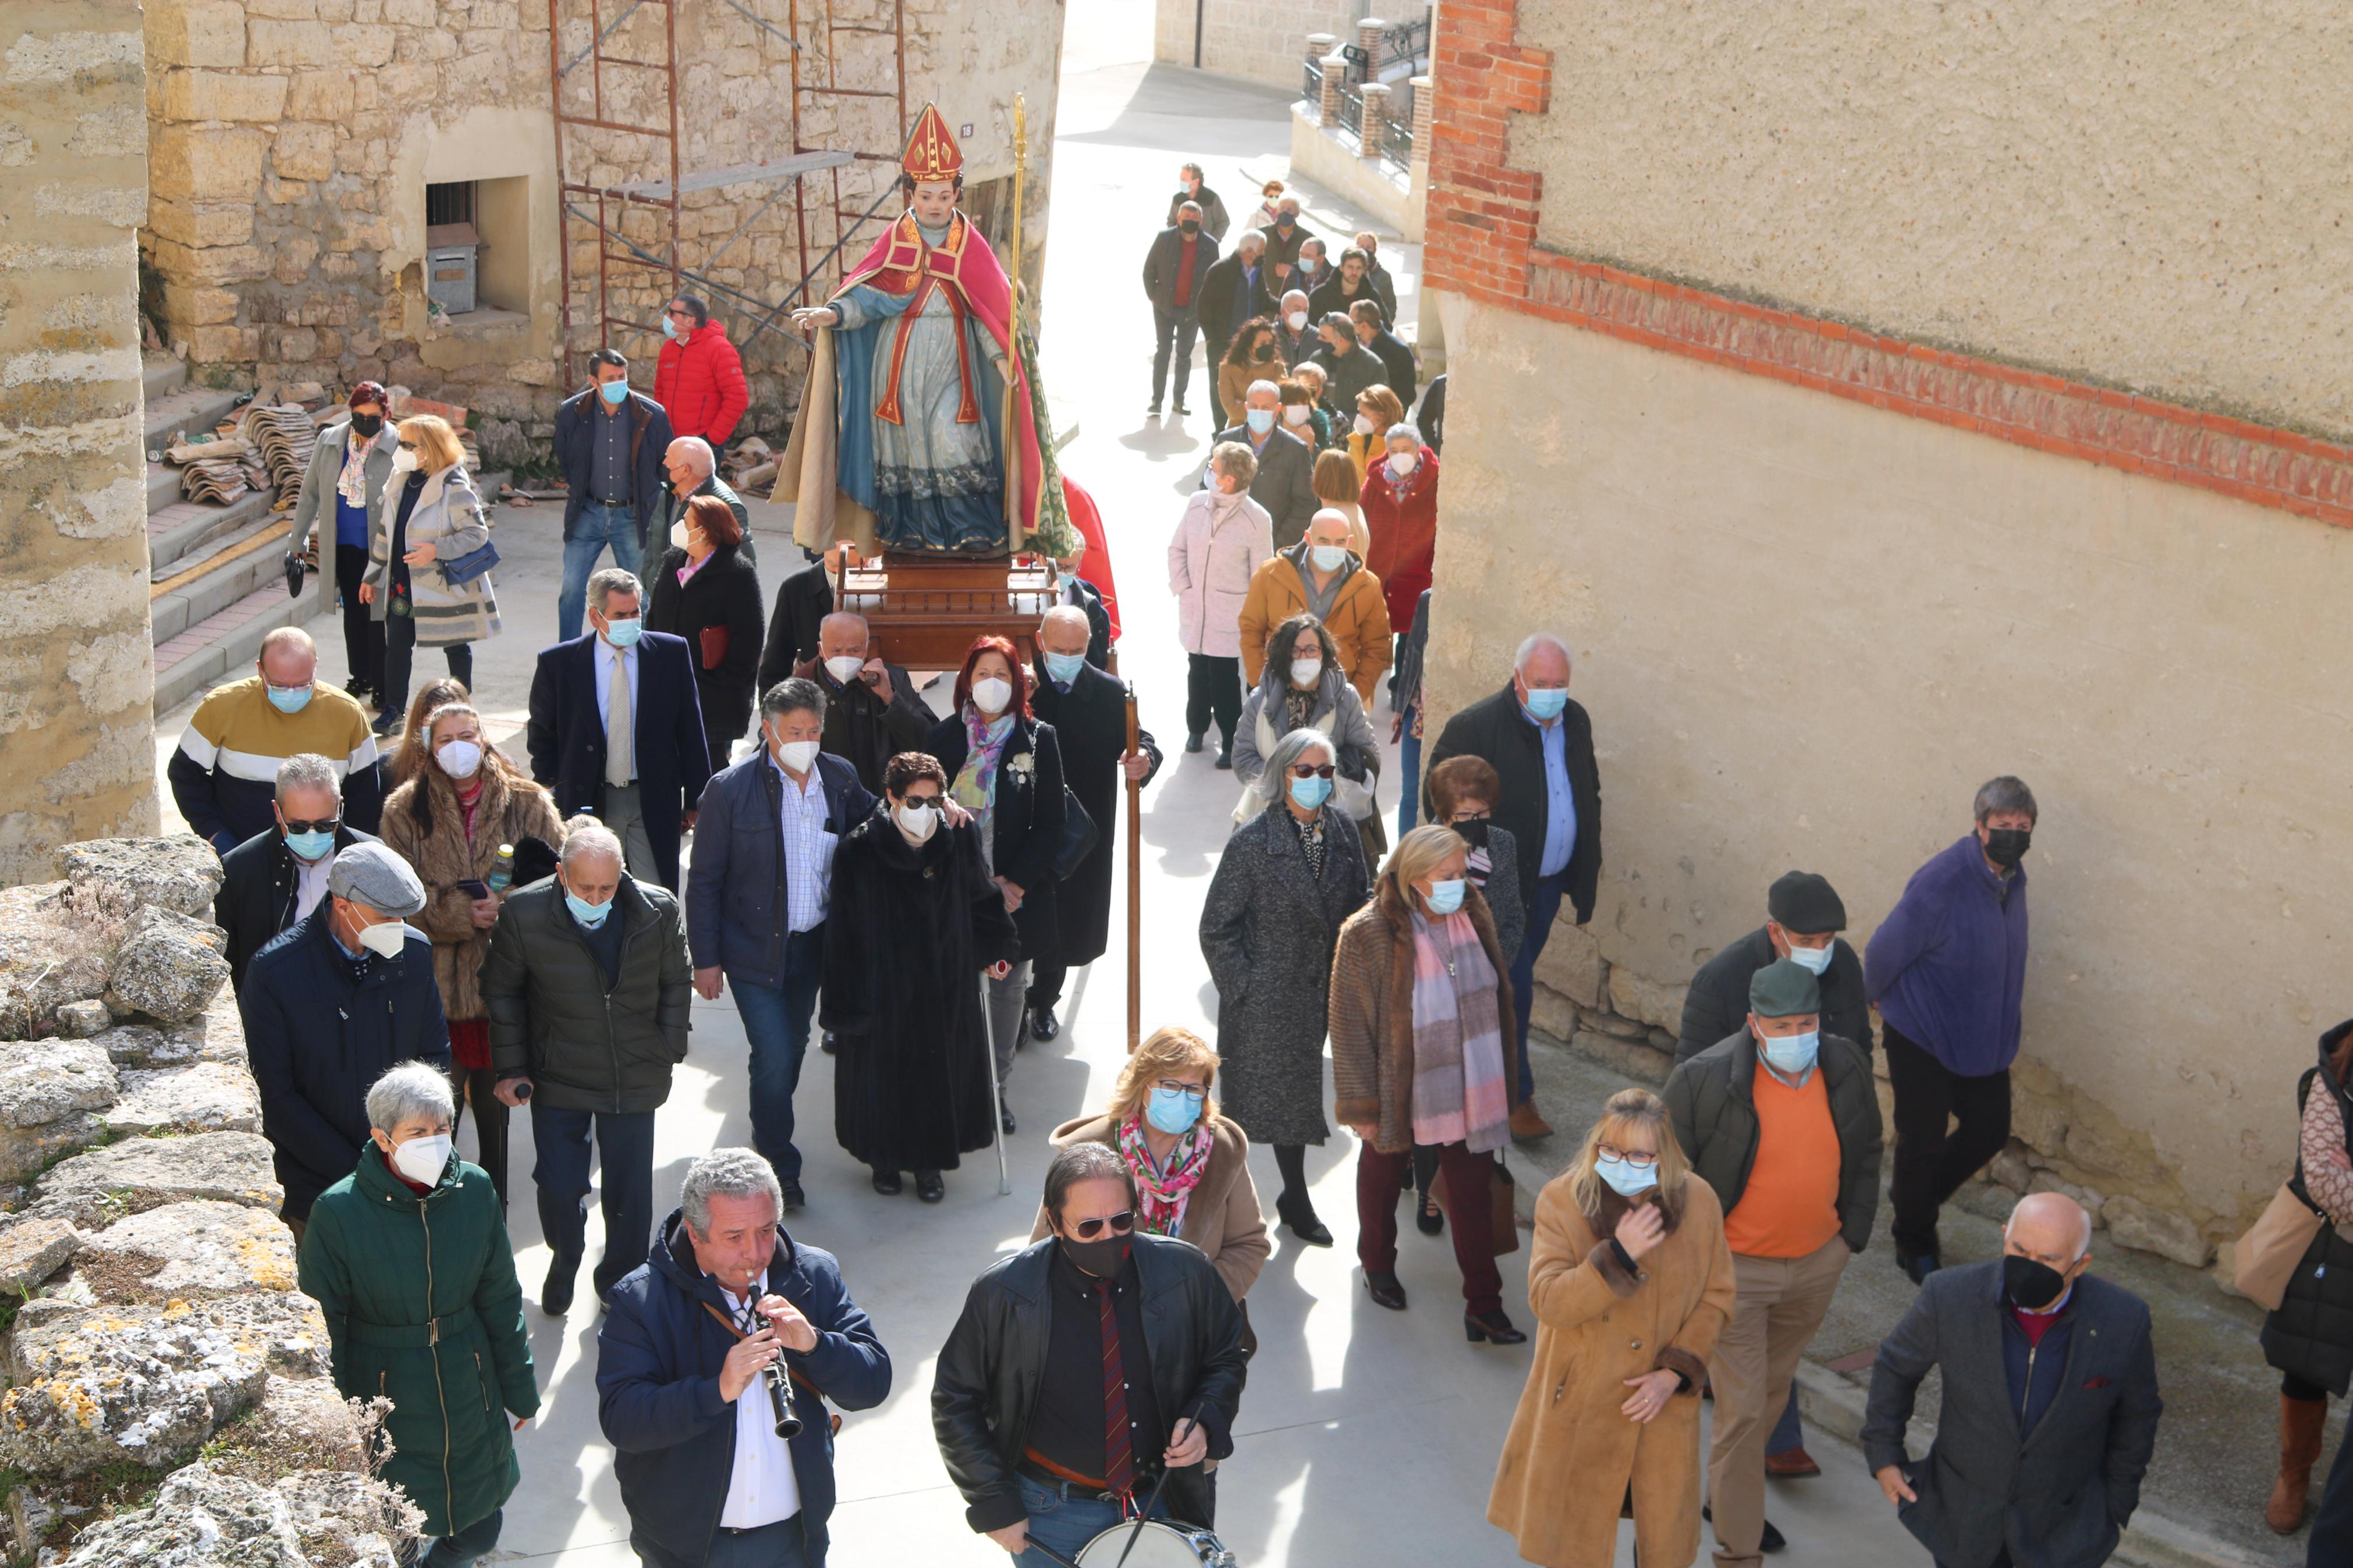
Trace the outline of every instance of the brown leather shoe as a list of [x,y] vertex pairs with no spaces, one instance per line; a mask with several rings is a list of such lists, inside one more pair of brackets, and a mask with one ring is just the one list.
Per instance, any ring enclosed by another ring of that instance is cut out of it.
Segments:
[[2326,1399],[2305,1401],[2281,1396],[2281,1458],[2278,1477],[2265,1508],[2265,1522],[2274,1532],[2284,1535],[2294,1533],[2304,1523],[2312,1471],[2322,1447],[2327,1405]]
[[1532,1100],[1524,1100],[1513,1109],[1509,1121],[1510,1133],[1514,1140],[1524,1141],[1550,1135],[1553,1131],[1537,1111]]
[[1766,1461],[1766,1472],[1769,1479],[1801,1479],[1818,1477],[1821,1472],[1820,1466],[1801,1446],[1776,1454],[1767,1455]]

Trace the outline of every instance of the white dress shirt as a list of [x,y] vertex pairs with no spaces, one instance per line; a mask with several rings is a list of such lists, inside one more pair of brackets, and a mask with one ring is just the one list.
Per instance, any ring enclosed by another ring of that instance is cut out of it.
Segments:
[[[774,1405],[765,1385],[765,1373],[758,1373],[735,1402],[738,1429],[728,1489],[719,1525],[728,1529],[753,1529],[787,1520],[799,1513],[802,1504],[786,1440],[776,1436]],[[746,1324],[751,1307],[765,1293],[765,1271],[752,1280],[748,1293],[740,1299],[723,1285],[720,1289],[740,1328]]]
[[327,893],[329,874],[332,868],[334,852],[331,851],[315,861],[306,863],[298,857],[294,858],[298,877],[298,896],[295,912],[295,920],[306,918],[316,909]]

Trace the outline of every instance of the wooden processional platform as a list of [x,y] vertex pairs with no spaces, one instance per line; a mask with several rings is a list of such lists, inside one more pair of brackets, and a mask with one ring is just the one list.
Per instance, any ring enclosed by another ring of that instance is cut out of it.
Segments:
[[891,663],[918,670],[958,669],[974,638],[993,634],[1012,641],[1025,664],[1035,660],[1039,621],[1056,601],[1050,565],[1034,553],[976,559],[885,550],[880,559],[836,572],[834,606],[864,616],[873,636],[872,652]]

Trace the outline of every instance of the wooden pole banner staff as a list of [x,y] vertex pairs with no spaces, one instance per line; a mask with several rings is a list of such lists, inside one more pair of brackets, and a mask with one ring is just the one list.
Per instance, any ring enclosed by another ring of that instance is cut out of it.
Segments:
[[1009,252],[1005,264],[1010,292],[1007,367],[1000,427],[1003,437],[1006,483],[1003,506],[1008,521],[1008,540],[1015,551],[1027,545],[1026,531],[1033,520],[1021,514],[1022,453],[1015,416],[1017,384],[1021,373],[1020,331],[1022,293],[1021,248],[1023,188],[1026,165],[1026,100],[1018,91],[1013,105],[1013,174]]
[[[1127,901],[1127,1049],[1132,1053],[1141,1041],[1141,983],[1140,781],[1129,775],[1125,779],[1127,803],[1126,824]],[[1139,754],[1139,725],[1137,703],[1133,683],[1125,683],[1126,757]]]

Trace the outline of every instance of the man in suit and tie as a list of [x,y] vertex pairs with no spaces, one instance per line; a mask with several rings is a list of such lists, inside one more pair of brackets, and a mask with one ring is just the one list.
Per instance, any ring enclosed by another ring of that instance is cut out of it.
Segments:
[[610,568],[596,573],[587,584],[589,632],[539,654],[530,702],[527,742],[534,776],[552,790],[562,814],[593,813],[620,839],[630,876],[677,891],[681,835],[691,828],[710,769],[690,645],[674,635],[642,632],[642,586],[633,573]]
[[[2137,1506],[2161,1411],[2147,1306],[2127,1291],[2089,1274],[2090,1215],[2063,1193],[2021,1198],[2004,1230],[2004,1256],[1998,1261],[1943,1269],[1928,1276],[1911,1309],[1879,1348],[1861,1440],[1883,1491],[1941,1568],[2008,1568],[2014,1561],[2063,1568],[2094,1568],[2108,1560]],[[1923,1461],[1910,1461],[1904,1444],[1918,1386],[1933,1365],[1944,1371],[1936,1437]]]
[[1093,663],[1089,619],[1080,605],[1066,604],[1048,611],[1041,623],[1030,698],[1034,716],[1054,726],[1062,751],[1065,783],[1099,830],[1095,847],[1059,888],[1055,938],[1051,950],[1034,954],[1026,999],[1029,1037],[1049,1041],[1060,1032],[1055,1012],[1069,969],[1090,963],[1107,951],[1113,864],[1124,839],[1116,830],[1116,812],[1124,777],[1148,784],[1163,756],[1150,734],[1140,730],[1134,752],[1126,748],[1125,684]]

